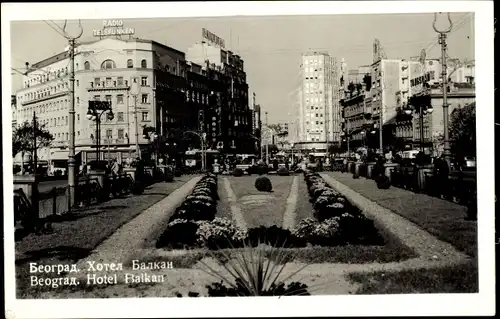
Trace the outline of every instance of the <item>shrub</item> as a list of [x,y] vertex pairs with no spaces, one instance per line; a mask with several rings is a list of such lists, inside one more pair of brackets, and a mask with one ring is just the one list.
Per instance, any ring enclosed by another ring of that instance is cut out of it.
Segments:
[[216,218],[212,221],[201,221],[197,222],[199,227],[196,233],[198,238],[197,240],[199,244],[212,249],[234,248],[242,246],[243,242],[247,235],[246,231],[239,228],[233,224],[230,220],[223,218]]
[[172,167],[167,167],[166,170],[165,181],[168,182],[173,182],[174,178],[174,171]]
[[376,177],[375,181],[379,189],[389,189],[391,185],[390,181],[388,177],[384,175],[380,175]]
[[160,237],[156,244],[158,248],[163,247],[168,247],[174,249],[181,249],[196,246],[198,246],[198,235],[197,237],[198,224],[193,221],[188,220],[184,219],[176,219],[169,223],[166,229]]
[[265,192],[271,192],[272,190],[272,184],[269,178],[261,176],[262,177],[258,177],[255,182],[255,186],[258,191]]
[[262,175],[267,174],[268,170],[268,167],[265,165],[264,165],[261,164],[256,167],[256,171],[258,175]]
[[[235,281],[236,287],[228,287],[223,284],[223,282],[216,282],[206,286],[208,290],[208,297],[221,297],[230,296],[234,297],[241,296],[255,296],[254,292],[249,288],[244,280],[238,277]],[[307,290],[308,286],[299,282],[293,282],[286,285],[282,282],[278,284],[272,283],[268,289],[259,292],[258,296],[286,296],[311,295]]]
[[[200,269],[211,276],[219,278],[222,282],[217,282],[207,286],[209,296],[254,296],[299,295],[308,295],[307,286],[296,282],[292,282],[286,287],[284,283],[288,281],[294,276],[301,272],[308,264],[299,267],[292,274],[286,275],[283,271],[286,264],[290,258],[291,253],[282,247],[278,248],[273,248],[269,253],[260,246],[254,248],[245,245],[244,249],[236,254],[229,255],[222,251],[226,260],[236,259],[236,262],[226,263],[220,262],[220,266],[225,269],[219,271],[207,264],[202,260],[199,262],[204,266]],[[212,253],[212,257],[217,260],[217,256]]]
[[256,246],[262,243],[267,244],[271,246],[278,247],[291,247],[295,246],[294,239],[291,234],[290,230],[284,229],[275,225],[268,227],[262,226],[250,229],[248,231],[247,243],[251,246]]
[[384,241],[373,224],[375,223],[361,214],[344,213],[336,219],[339,225],[339,230],[336,237],[337,241],[344,244],[360,244],[379,245],[383,245]]
[[288,169],[283,167],[277,170],[277,174],[280,176],[289,176],[290,174]]
[[233,176],[238,177],[243,176],[244,174],[243,170],[239,168],[235,168],[237,169],[234,169],[233,174]]

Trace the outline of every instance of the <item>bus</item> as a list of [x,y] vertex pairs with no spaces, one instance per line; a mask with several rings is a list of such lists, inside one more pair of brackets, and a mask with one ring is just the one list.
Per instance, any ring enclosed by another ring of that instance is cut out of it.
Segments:
[[[197,170],[202,169],[202,150],[187,150],[184,155],[184,167],[188,170]],[[214,160],[220,158],[220,152],[217,150],[207,150],[203,153],[205,153],[206,159],[205,161],[207,169],[211,167],[215,161]],[[218,162],[221,163],[220,159]]]

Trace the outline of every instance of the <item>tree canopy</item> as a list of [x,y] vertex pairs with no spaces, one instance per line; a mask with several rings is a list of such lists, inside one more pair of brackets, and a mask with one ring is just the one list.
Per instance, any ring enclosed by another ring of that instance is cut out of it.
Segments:
[[14,129],[12,139],[12,153],[13,157],[20,153],[32,152],[34,148],[34,133],[36,134],[36,148],[38,149],[50,146],[50,145],[54,139],[53,135],[47,130],[45,124],[41,124],[37,122],[36,127],[36,132],[34,132],[34,128],[33,122],[26,121],[19,126]]
[[457,156],[476,156],[476,117],[475,102],[465,106],[462,108],[456,109],[451,113],[449,131],[451,152]]

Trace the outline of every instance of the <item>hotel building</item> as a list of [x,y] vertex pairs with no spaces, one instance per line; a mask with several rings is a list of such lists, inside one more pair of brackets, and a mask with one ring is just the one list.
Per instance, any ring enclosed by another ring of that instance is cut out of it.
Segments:
[[[151,136],[142,136],[145,128],[152,127],[157,133],[176,140],[181,148],[196,147],[200,145],[186,145],[189,142],[200,144],[196,139],[184,139],[182,132],[186,130],[199,130],[197,112],[201,109],[206,110],[205,121],[207,132],[211,132],[207,138],[212,148],[219,140],[225,142],[225,149],[235,139],[241,139],[246,127],[251,131],[251,114],[248,108],[247,84],[242,60],[228,52],[224,63],[220,58],[220,66],[208,63],[192,63],[187,61],[183,52],[151,40],[133,39],[104,38],[96,41],[78,43],[75,49],[75,142],[77,162],[84,163],[96,158],[96,122],[88,119],[87,114],[89,101],[110,101],[114,117],[111,121],[104,114],[101,118],[100,140],[101,148],[100,159],[116,158],[120,161],[139,156],[135,152],[135,145],[137,140],[143,157],[151,150]],[[39,159],[54,163],[59,161],[63,166],[67,163],[69,140],[69,53],[67,50],[30,66],[23,77],[23,88],[16,93],[16,106],[13,116],[13,125],[32,120],[35,111],[38,123],[44,123],[55,139],[50,149],[38,150]],[[216,94],[218,108],[210,107],[210,93]],[[244,143],[234,142],[240,152],[249,143],[246,138]],[[137,84],[138,91],[131,90],[134,80]],[[218,131],[212,131],[212,124],[216,124]],[[211,120],[220,114],[216,122]]]

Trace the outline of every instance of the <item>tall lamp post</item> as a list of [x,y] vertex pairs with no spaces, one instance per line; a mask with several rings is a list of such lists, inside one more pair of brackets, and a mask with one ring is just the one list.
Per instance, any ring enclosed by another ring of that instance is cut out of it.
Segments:
[[107,118],[111,121],[114,117],[112,110],[111,102],[107,101],[89,101],[87,116],[88,119],[96,122],[96,161],[100,161],[100,130],[101,118],[103,114],[107,113]]
[[442,81],[443,83],[443,115],[444,143],[444,156],[447,163],[449,167],[451,163],[451,156],[449,138],[449,129],[448,127],[449,123],[448,105],[447,101],[448,79],[446,59],[446,52],[447,46],[446,42],[447,34],[453,29],[453,24],[451,20],[450,13],[447,13],[447,18],[449,23],[449,27],[443,30],[439,30],[436,26],[437,17],[437,13],[434,13],[434,18],[433,27],[436,32],[439,33],[439,43],[441,46]]
[[75,204],[75,190],[77,174],[75,168],[76,164],[75,155],[75,86],[75,64],[74,60],[76,40],[82,36],[83,32],[83,28],[80,19],[79,22],[79,30],[77,36],[70,36],[66,29],[67,21],[66,19],[62,29],[63,35],[69,42],[70,47],[69,48],[70,61],[69,66],[69,80],[70,84],[69,93],[69,130],[68,165],[68,206],[70,210]]
[[404,110],[407,115],[411,115],[414,111],[419,117],[420,135],[420,148],[423,153],[424,151],[424,141],[425,143],[424,134],[424,116],[433,112],[433,108],[432,108],[430,96],[427,94],[423,95],[416,95],[411,97],[408,103],[409,107]]
[[134,102],[134,110],[135,132],[135,141],[136,153],[136,157],[141,157],[140,153],[139,140],[139,130],[138,117],[137,102],[138,96],[140,93],[141,88],[138,77],[133,77],[130,89],[130,94],[132,95]]

